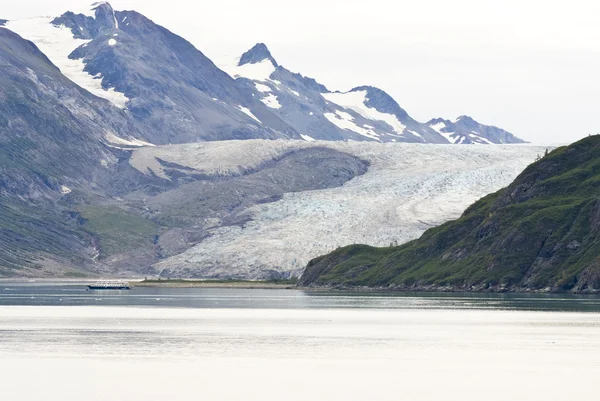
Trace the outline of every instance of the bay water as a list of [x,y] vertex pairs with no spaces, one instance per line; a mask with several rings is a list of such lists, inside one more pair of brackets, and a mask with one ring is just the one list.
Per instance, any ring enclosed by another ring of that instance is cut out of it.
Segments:
[[489,294],[367,293],[282,290],[183,288],[135,288],[131,291],[87,291],[82,283],[34,283],[0,282],[0,400],[146,400],[510,400],[558,400],[597,397],[596,381],[600,374],[600,298],[592,296]]

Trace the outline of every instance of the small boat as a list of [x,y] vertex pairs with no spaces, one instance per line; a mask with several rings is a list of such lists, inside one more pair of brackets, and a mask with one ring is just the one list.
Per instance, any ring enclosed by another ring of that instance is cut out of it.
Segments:
[[93,284],[87,286],[89,290],[130,290],[131,288],[128,282],[117,280],[101,280]]

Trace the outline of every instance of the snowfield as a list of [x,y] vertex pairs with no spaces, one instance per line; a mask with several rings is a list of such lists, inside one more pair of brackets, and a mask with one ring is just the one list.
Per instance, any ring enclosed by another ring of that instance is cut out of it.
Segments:
[[265,271],[275,271],[284,276],[299,275],[310,259],[349,244],[360,243],[385,247],[393,243],[401,244],[418,237],[428,228],[460,216],[464,209],[483,196],[507,185],[546,148],[533,146],[464,146],[387,143],[279,141],[248,140],[203,143],[142,148],[134,151],[131,164],[141,171],[162,173],[155,157],[199,170],[208,174],[240,174],[246,169],[256,167],[295,149],[326,147],[352,154],[371,163],[368,172],[337,188],[286,194],[281,201],[253,206],[247,210],[253,220],[240,227],[217,227],[212,230],[212,236],[184,252],[160,262],[156,267],[173,271],[210,267],[210,276],[227,275],[252,279],[265,277]]
[[323,93],[322,96],[329,101],[336,104],[354,111],[360,115],[368,119],[378,121],[382,121],[391,126],[398,135],[402,135],[406,127],[405,125],[401,123],[395,115],[380,112],[374,108],[365,106],[368,100],[366,90],[362,91],[358,91],[342,93],[339,92]]
[[[70,59],[69,55],[80,46],[87,45],[91,40],[76,39],[69,28],[63,25],[59,26],[52,25],[53,17],[39,17],[9,21],[5,24],[6,28],[16,33],[25,39],[32,41],[61,71],[67,77],[81,87],[99,97],[106,99],[119,108],[124,109],[129,99],[123,93],[117,92],[113,87],[106,90],[102,87],[102,77],[96,77],[89,74],[85,71],[85,65],[82,59]],[[111,38],[107,43],[112,46],[118,42]]]

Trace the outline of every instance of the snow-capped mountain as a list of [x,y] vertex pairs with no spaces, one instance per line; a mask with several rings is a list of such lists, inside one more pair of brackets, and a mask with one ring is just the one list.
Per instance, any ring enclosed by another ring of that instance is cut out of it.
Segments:
[[279,64],[264,44],[259,43],[231,63],[217,66],[189,42],[134,11],[115,11],[108,2],[100,2],[82,10],[68,11],[58,17],[43,17],[1,22],[8,29],[31,41],[73,82],[95,95],[111,102],[115,107],[125,110],[143,134],[145,140],[154,144],[183,143],[210,140],[264,138],[343,140],[390,142],[444,143],[513,143],[521,141],[503,130],[460,119],[453,123],[436,119],[427,124],[416,121],[385,91],[371,86],[359,86],[347,92],[331,91],[315,80],[290,71]]
[[500,128],[481,124],[468,116],[463,115],[452,121],[440,118],[430,120],[427,124],[433,129],[445,137],[450,142],[456,144],[504,144],[527,143],[512,134]]
[[[298,131],[305,140],[319,139],[328,140],[360,140],[388,142],[446,143],[461,144],[484,143],[519,143],[524,142],[509,133],[500,129],[479,124],[467,117],[461,117],[454,123],[444,120],[433,120],[426,124],[416,121],[386,92],[378,88],[370,86],[359,86],[347,92],[332,91],[315,80],[290,71],[278,64],[265,44],[258,43],[240,57],[218,65],[233,77],[254,97],[262,101],[287,123]],[[455,131],[449,129],[456,125]]]
[[139,124],[147,139],[156,144],[190,142],[201,140],[263,138],[299,138],[299,134],[286,124],[261,102],[242,91],[233,79],[214,65],[206,56],[185,40],[134,11],[116,11],[106,2],[93,4],[89,10],[69,11],[56,18],[42,17],[5,22],[5,27],[35,43],[66,76],[81,87],[127,111]]
[[248,90],[250,94],[264,103],[286,122],[297,130],[306,139],[343,140],[345,139],[396,142],[447,143],[445,138],[425,124],[415,121],[394,99],[381,89],[368,86],[357,87],[348,92],[332,92],[315,80],[290,71],[278,64],[264,43],[259,43],[231,63],[219,65]]

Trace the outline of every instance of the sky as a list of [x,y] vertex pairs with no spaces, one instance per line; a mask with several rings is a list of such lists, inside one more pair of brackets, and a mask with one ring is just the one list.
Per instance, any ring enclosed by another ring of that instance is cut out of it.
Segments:
[[[298,2],[275,0],[220,0],[216,1],[152,0],[112,0],[111,5],[117,10],[135,10],[187,39],[216,63],[228,57],[238,57],[257,42],[265,42],[278,63],[291,70],[315,78],[330,89],[343,91],[362,85],[376,86],[388,92],[415,119],[424,122],[437,117],[453,119],[465,113],[482,123],[501,127],[528,141],[547,144],[572,142],[589,134],[600,133],[600,52],[600,2],[585,0],[558,1],[518,0],[395,0],[305,0]],[[60,15],[65,11],[87,8],[91,0],[22,0],[11,2],[6,1],[0,12],[0,18],[13,19],[45,15]]]

